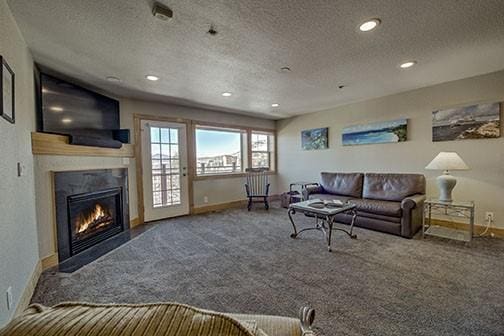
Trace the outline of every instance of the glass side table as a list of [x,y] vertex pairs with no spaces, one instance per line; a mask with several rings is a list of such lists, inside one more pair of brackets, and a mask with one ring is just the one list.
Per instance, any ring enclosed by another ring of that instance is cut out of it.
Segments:
[[[422,233],[423,237],[428,236],[432,236],[468,242],[471,242],[474,232],[474,220],[475,206],[474,202],[459,202],[455,201],[451,202],[446,202],[435,199],[429,199],[424,202],[423,224]],[[465,230],[456,228],[451,228],[434,224],[432,218],[433,215],[437,215],[455,217],[458,219],[465,219],[469,225],[469,230]]]

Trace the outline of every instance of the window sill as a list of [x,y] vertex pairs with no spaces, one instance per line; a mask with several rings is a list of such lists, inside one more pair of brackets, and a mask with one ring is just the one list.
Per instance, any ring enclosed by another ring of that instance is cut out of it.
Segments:
[[[244,177],[248,174],[244,173],[230,173],[226,174],[218,174],[206,175],[194,176],[193,179],[195,181],[207,180],[218,179],[235,178]],[[276,171],[269,171],[265,173],[268,175],[276,175]]]

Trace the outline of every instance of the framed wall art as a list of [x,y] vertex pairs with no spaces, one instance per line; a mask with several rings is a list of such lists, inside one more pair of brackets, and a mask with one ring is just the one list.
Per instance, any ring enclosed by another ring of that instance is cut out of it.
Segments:
[[0,62],[1,66],[0,71],[0,79],[1,77],[0,86],[1,95],[0,98],[0,115],[6,120],[13,124],[15,123],[15,75],[13,71],[7,63],[4,57],[0,56]]
[[328,149],[328,128],[315,128],[317,129],[303,130],[301,133],[301,141],[302,149],[307,150],[311,150]]
[[369,144],[388,143],[402,142],[407,140],[407,129],[408,119],[399,119],[396,120],[374,123],[345,127],[342,132],[342,143],[344,146]]
[[432,138],[433,142],[444,141],[459,140],[496,138],[500,137],[500,124],[501,104],[498,102],[491,103],[477,104],[453,108],[434,111],[432,114]]

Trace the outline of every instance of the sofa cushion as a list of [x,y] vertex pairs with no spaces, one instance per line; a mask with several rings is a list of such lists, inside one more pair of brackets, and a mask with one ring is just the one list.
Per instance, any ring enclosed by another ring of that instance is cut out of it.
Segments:
[[335,194],[354,197],[362,198],[363,174],[361,173],[339,173],[321,172],[321,185],[325,192]]
[[402,215],[401,202],[395,202],[387,201],[364,199],[355,199],[350,201],[351,203],[355,204],[358,212],[362,211],[368,213],[394,217],[401,217]]
[[243,321],[250,320],[254,320],[257,325],[257,336],[302,336],[300,325],[300,320],[296,318],[285,317],[281,316],[260,315],[238,314],[228,314],[229,316],[242,323]]
[[403,217],[388,216],[372,213],[361,211],[357,211],[357,215],[360,217],[370,218],[378,220],[396,223],[401,223],[401,218]]
[[[397,235],[401,235],[401,223],[396,223],[389,221],[380,220],[375,218],[371,218],[367,217],[357,216],[355,223],[355,226],[361,227]],[[350,224],[352,217],[350,214],[342,213],[335,216],[335,220],[339,223]]]
[[200,309],[186,305],[173,303],[139,304],[112,304],[62,303],[52,307],[46,307],[39,305],[32,305],[21,315],[12,320],[5,328],[0,330],[0,335],[6,336],[37,335],[53,336],[58,335],[83,335],[92,336],[116,334],[119,330],[123,336],[144,335],[159,335],[161,330],[165,336],[196,336],[203,335],[200,330],[210,330],[204,336],[255,336],[238,321],[224,314]]
[[401,201],[406,197],[416,194],[425,194],[425,179],[424,175],[418,174],[392,174],[370,173],[366,173],[364,177],[363,188],[363,198],[370,199],[392,201]]

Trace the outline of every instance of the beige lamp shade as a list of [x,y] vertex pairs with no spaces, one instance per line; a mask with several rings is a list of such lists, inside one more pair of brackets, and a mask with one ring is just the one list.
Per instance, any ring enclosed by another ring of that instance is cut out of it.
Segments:
[[469,168],[459,155],[455,152],[440,152],[424,169],[431,170],[443,170],[447,171],[452,170],[468,170]]

